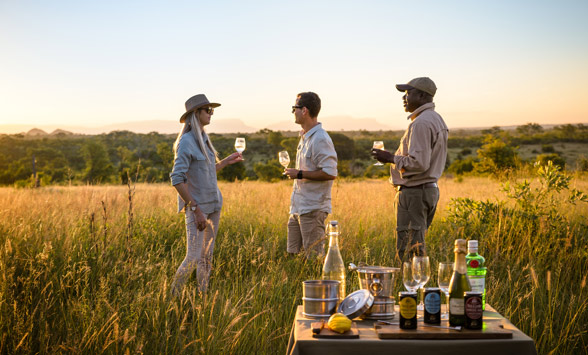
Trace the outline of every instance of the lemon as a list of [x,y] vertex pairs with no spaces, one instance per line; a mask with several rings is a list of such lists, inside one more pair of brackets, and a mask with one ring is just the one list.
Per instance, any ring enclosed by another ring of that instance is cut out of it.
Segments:
[[343,334],[341,333],[343,333],[351,329],[351,326],[352,322],[348,317],[341,313],[334,313],[329,319],[327,324],[330,330]]

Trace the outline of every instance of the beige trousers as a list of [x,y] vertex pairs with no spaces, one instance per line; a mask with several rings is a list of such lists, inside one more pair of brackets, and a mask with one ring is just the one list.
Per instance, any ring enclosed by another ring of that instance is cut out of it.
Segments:
[[319,210],[300,215],[291,215],[288,222],[287,253],[299,253],[302,247],[303,247],[307,257],[324,255],[325,235],[325,223],[328,213]]
[[176,272],[171,288],[173,294],[178,295],[185,285],[189,277],[196,268],[197,275],[198,289],[201,292],[206,292],[212,267],[213,250],[220,219],[220,211],[216,211],[206,215],[207,222],[206,227],[202,232],[197,229],[195,215],[193,211],[187,211],[185,217],[187,241],[187,250],[186,255],[182,263]]

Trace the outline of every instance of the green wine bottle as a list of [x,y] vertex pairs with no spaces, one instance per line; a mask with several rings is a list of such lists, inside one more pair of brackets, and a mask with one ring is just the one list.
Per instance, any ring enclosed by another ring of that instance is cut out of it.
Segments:
[[485,278],[486,274],[485,259],[484,257],[478,254],[478,240],[468,240],[468,253],[466,256],[466,261],[468,277],[473,291],[482,293],[482,304],[484,310],[485,308],[485,295],[486,297]]
[[467,274],[467,269],[465,257],[466,253],[466,241],[463,239],[455,240],[455,247],[454,251],[455,255],[454,268],[454,272],[451,279],[449,289],[449,322],[451,326],[463,326],[465,323],[465,314],[464,293],[467,291],[471,291],[471,286]]

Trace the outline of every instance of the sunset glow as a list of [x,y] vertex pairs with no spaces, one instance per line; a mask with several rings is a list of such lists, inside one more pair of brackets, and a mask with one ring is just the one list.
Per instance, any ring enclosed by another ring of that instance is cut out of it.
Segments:
[[0,127],[10,124],[94,126],[144,120],[169,120],[171,126],[177,124],[187,97],[204,92],[210,99],[222,103],[213,120],[238,119],[248,126],[263,128],[279,122],[292,122],[289,108],[299,91],[315,91],[322,97],[323,105],[320,117],[349,116],[356,119],[371,119],[395,129],[406,128],[406,114],[403,110],[401,95],[393,86],[419,76],[430,76],[439,87],[435,102],[449,127],[478,127],[499,125],[584,123],[588,122],[588,109],[584,102],[588,96],[588,33],[585,24],[588,20],[588,1],[497,1],[493,2],[429,1],[415,3],[395,1],[339,1],[253,2],[225,1],[205,2],[183,1],[160,2],[118,1],[90,2],[65,1],[5,1],[0,3]]

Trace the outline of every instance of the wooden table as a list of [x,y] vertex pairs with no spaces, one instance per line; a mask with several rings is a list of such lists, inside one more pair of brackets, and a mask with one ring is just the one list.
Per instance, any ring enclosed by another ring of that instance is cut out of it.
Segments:
[[[441,355],[445,354],[450,355],[464,354],[471,355],[483,355],[487,354],[500,355],[537,355],[533,339],[527,336],[491,307],[487,305],[483,316],[486,323],[494,325],[501,324],[503,329],[512,331],[512,338],[506,339],[379,339],[374,326],[375,321],[354,319],[359,333],[359,339],[317,339],[312,336],[311,323],[317,321],[305,318],[302,314],[303,306],[298,306],[287,349],[287,354],[296,355],[304,355],[347,354],[351,355],[368,354],[393,354],[398,355],[402,354],[419,355],[430,354]],[[396,309],[397,316],[390,321],[398,321],[398,309]]]

